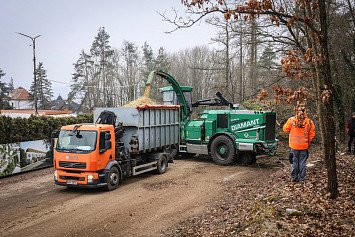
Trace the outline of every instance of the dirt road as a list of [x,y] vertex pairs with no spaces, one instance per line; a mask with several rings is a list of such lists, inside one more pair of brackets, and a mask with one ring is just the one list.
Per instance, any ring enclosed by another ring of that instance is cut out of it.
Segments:
[[257,176],[264,172],[270,172],[269,169],[254,167],[226,166],[218,166],[207,160],[176,160],[174,164],[169,164],[169,169],[165,174],[159,175],[151,173],[129,178],[124,181],[118,189],[110,192],[99,190],[73,190],[53,185],[53,169],[42,170],[0,180],[0,216],[0,236],[159,236],[161,231],[192,215],[202,212],[213,202],[223,195],[223,188],[225,184]]

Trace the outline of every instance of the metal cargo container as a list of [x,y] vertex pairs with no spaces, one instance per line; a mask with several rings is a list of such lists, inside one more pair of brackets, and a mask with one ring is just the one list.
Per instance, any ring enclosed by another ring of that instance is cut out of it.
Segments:
[[179,106],[171,106],[159,105],[157,106],[120,107],[102,108],[96,108],[94,111],[94,123],[99,118],[100,113],[106,110],[114,112],[117,118],[115,123],[122,122],[125,129],[124,135],[122,139],[125,147],[132,153],[143,153],[169,146],[178,144],[179,134],[179,126],[180,122],[179,117]]

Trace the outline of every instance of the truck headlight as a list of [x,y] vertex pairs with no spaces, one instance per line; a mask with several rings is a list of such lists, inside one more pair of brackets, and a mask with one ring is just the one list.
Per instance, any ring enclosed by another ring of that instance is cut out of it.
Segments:
[[54,180],[57,181],[58,181],[58,175],[57,171],[54,171]]
[[90,174],[87,176],[88,182],[92,182],[94,178],[95,177],[91,174]]

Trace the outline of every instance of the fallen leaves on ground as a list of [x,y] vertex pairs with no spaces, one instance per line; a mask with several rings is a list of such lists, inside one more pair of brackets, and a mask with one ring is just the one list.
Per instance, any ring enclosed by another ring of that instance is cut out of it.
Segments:
[[[355,175],[355,155],[337,155],[337,169],[339,189],[339,197],[333,201],[327,194],[327,173],[321,157],[321,152],[313,152],[309,161],[310,166],[307,170],[307,180],[305,184],[290,182],[290,168],[287,160],[282,158],[273,164],[263,165],[264,164],[255,165],[255,168],[270,170],[263,175],[250,180],[233,183],[227,183],[222,198],[209,207],[206,212],[198,216],[194,216],[163,232],[163,236],[353,236],[355,232]],[[284,164],[283,168],[275,168],[280,163]],[[274,173],[269,171],[274,168]]]

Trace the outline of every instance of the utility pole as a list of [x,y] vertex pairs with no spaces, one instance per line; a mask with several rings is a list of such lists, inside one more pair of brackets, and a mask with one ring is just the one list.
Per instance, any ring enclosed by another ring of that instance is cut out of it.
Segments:
[[36,64],[35,47],[35,42],[36,38],[40,37],[42,35],[37,35],[36,37],[32,37],[22,33],[16,32],[16,33],[31,39],[32,40],[33,54],[33,66],[34,84],[34,99],[35,111],[35,115],[38,115],[37,102],[37,88],[36,71]]

